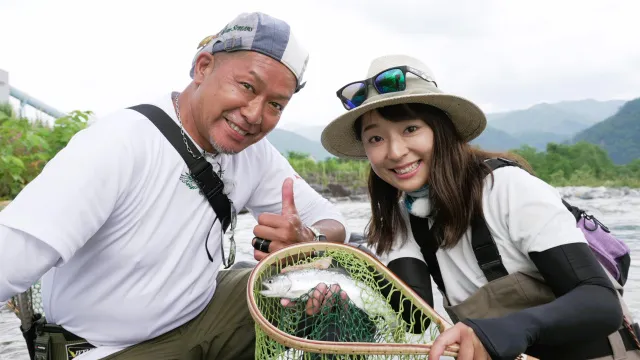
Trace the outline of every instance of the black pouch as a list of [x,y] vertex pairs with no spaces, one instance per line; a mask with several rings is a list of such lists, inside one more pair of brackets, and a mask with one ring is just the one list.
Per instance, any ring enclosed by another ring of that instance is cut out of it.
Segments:
[[28,329],[24,329],[21,324],[20,330],[26,343],[30,359],[33,360],[35,359],[35,343],[37,335],[36,330],[37,326],[43,322],[44,320],[40,314],[35,314],[32,318],[31,326]]

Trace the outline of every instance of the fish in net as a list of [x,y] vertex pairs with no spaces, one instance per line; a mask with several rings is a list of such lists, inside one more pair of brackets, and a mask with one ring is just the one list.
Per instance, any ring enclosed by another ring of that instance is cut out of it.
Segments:
[[[250,311],[256,323],[256,359],[406,359],[427,358],[431,346],[437,336],[451,325],[375,258],[361,250],[348,245],[328,243],[313,243],[292,246],[271,254],[254,268],[250,278],[247,294]],[[319,303],[312,294],[319,283],[327,284],[327,289],[339,284],[340,291],[329,292],[324,302]],[[444,354],[456,357],[458,346],[449,346]],[[289,299],[292,303],[284,307],[281,298]]]

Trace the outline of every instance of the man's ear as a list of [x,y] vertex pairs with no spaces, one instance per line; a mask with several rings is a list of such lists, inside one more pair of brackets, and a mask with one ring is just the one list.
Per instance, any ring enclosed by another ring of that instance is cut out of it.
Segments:
[[193,79],[196,84],[202,83],[206,77],[210,74],[213,69],[214,61],[214,55],[204,52],[197,56],[195,65],[194,70],[194,74]]

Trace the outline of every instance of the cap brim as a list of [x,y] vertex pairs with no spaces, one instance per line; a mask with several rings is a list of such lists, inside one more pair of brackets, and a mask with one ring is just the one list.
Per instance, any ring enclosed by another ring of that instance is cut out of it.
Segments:
[[476,105],[470,101],[458,96],[440,93],[424,94],[426,93],[400,95],[396,95],[385,99],[383,94],[380,99],[364,104],[341,115],[326,126],[321,135],[321,143],[329,153],[341,158],[360,159],[366,159],[366,155],[361,142],[356,139],[353,127],[356,119],[370,110],[390,105],[409,103],[418,103],[431,105],[444,111],[452,121],[458,133],[465,142],[471,141],[483,132],[486,127],[486,117],[483,111]]

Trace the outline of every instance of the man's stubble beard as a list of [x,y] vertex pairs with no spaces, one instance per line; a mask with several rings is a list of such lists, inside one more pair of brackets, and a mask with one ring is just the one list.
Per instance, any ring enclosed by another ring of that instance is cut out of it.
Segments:
[[209,142],[212,147],[217,154],[221,154],[234,155],[238,153],[239,151],[232,150],[222,146],[217,143],[213,138],[213,136],[209,136]]

